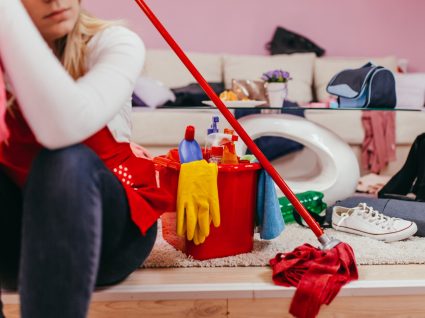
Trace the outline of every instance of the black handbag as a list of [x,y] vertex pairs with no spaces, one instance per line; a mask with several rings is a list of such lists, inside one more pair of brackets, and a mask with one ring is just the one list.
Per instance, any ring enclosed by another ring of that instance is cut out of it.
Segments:
[[272,55],[281,54],[304,53],[313,52],[319,57],[325,54],[325,50],[320,47],[316,44],[307,38],[301,35],[286,29],[282,27],[277,27],[273,36],[272,40],[266,44],[266,48],[270,53]]

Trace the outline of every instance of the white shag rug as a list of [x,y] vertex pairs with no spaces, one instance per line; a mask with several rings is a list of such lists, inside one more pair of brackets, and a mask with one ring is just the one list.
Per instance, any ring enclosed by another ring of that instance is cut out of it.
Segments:
[[[279,237],[270,241],[261,240],[257,234],[255,234],[254,243],[254,248],[252,252],[238,255],[201,261],[192,258],[177,250],[163,239],[161,231],[158,232],[158,237],[152,252],[142,267],[150,268],[171,267],[236,267],[259,266],[267,266],[270,259],[280,252],[288,252],[301,245],[308,243],[314,246],[319,246],[318,241],[310,229],[302,227],[297,224],[289,224]],[[332,229],[326,229],[328,235],[336,238],[343,242],[347,243],[353,248],[358,265],[408,264],[425,264],[425,238],[419,237],[412,237],[406,240],[397,242],[386,243],[365,237],[347,233],[339,232]]]

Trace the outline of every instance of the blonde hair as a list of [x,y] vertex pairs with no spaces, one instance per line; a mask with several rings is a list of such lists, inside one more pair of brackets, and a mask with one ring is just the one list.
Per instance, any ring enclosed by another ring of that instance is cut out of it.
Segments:
[[86,73],[86,63],[87,45],[89,41],[94,35],[110,26],[121,24],[119,21],[107,21],[97,18],[82,10],[79,15],[79,17],[71,33],[62,38],[57,40],[55,44],[55,52],[60,60],[64,67],[74,79],[76,79],[82,76]]
[[[65,36],[55,41],[55,47],[53,48],[55,53],[60,60],[64,67],[73,78],[77,79],[86,73],[86,66],[87,44],[94,35],[110,26],[123,24],[123,21],[108,21],[97,18],[89,14],[88,12],[81,10],[75,26],[71,32]],[[11,95],[7,102],[8,110],[13,110],[16,99],[14,95]]]

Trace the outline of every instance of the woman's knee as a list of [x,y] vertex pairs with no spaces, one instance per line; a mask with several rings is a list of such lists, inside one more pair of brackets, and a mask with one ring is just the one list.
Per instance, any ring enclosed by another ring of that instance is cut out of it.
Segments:
[[67,168],[68,169],[77,169],[82,170],[97,165],[101,162],[100,158],[89,148],[87,146],[80,144],[54,150],[45,149],[41,150],[39,154],[35,160],[33,164],[32,169],[43,168],[47,168],[51,170]]
[[28,179],[28,183],[36,183],[39,187],[41,183],[55,182],[58,183],[81,177],[87,178],[96,168],[101,166],[102,162],[98,156],[90,149],[83,144],[76,145],[56,150],[43,149],[36,158],[33,163],[31,169]]
[[100,211],[100,184],[98,171],[106,168],[98,156],[92,151],[84,145],[77,145],[57,150],[42,150],[35,160],[31,169],[24,191],[24,214],[34,211],[48,215],[52,214],[55,215],[60,210],[62,215],[68,210],[76,216],[89,211]]

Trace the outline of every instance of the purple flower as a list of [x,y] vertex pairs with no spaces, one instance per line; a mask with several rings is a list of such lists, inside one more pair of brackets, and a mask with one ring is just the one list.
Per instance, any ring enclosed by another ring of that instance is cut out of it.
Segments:
[[289,72],[281,70],[270,70],[272,71],[265,72],[261,77],[262,80],[266,82],[282,82],[284,83],[292,79],[290,76]]

